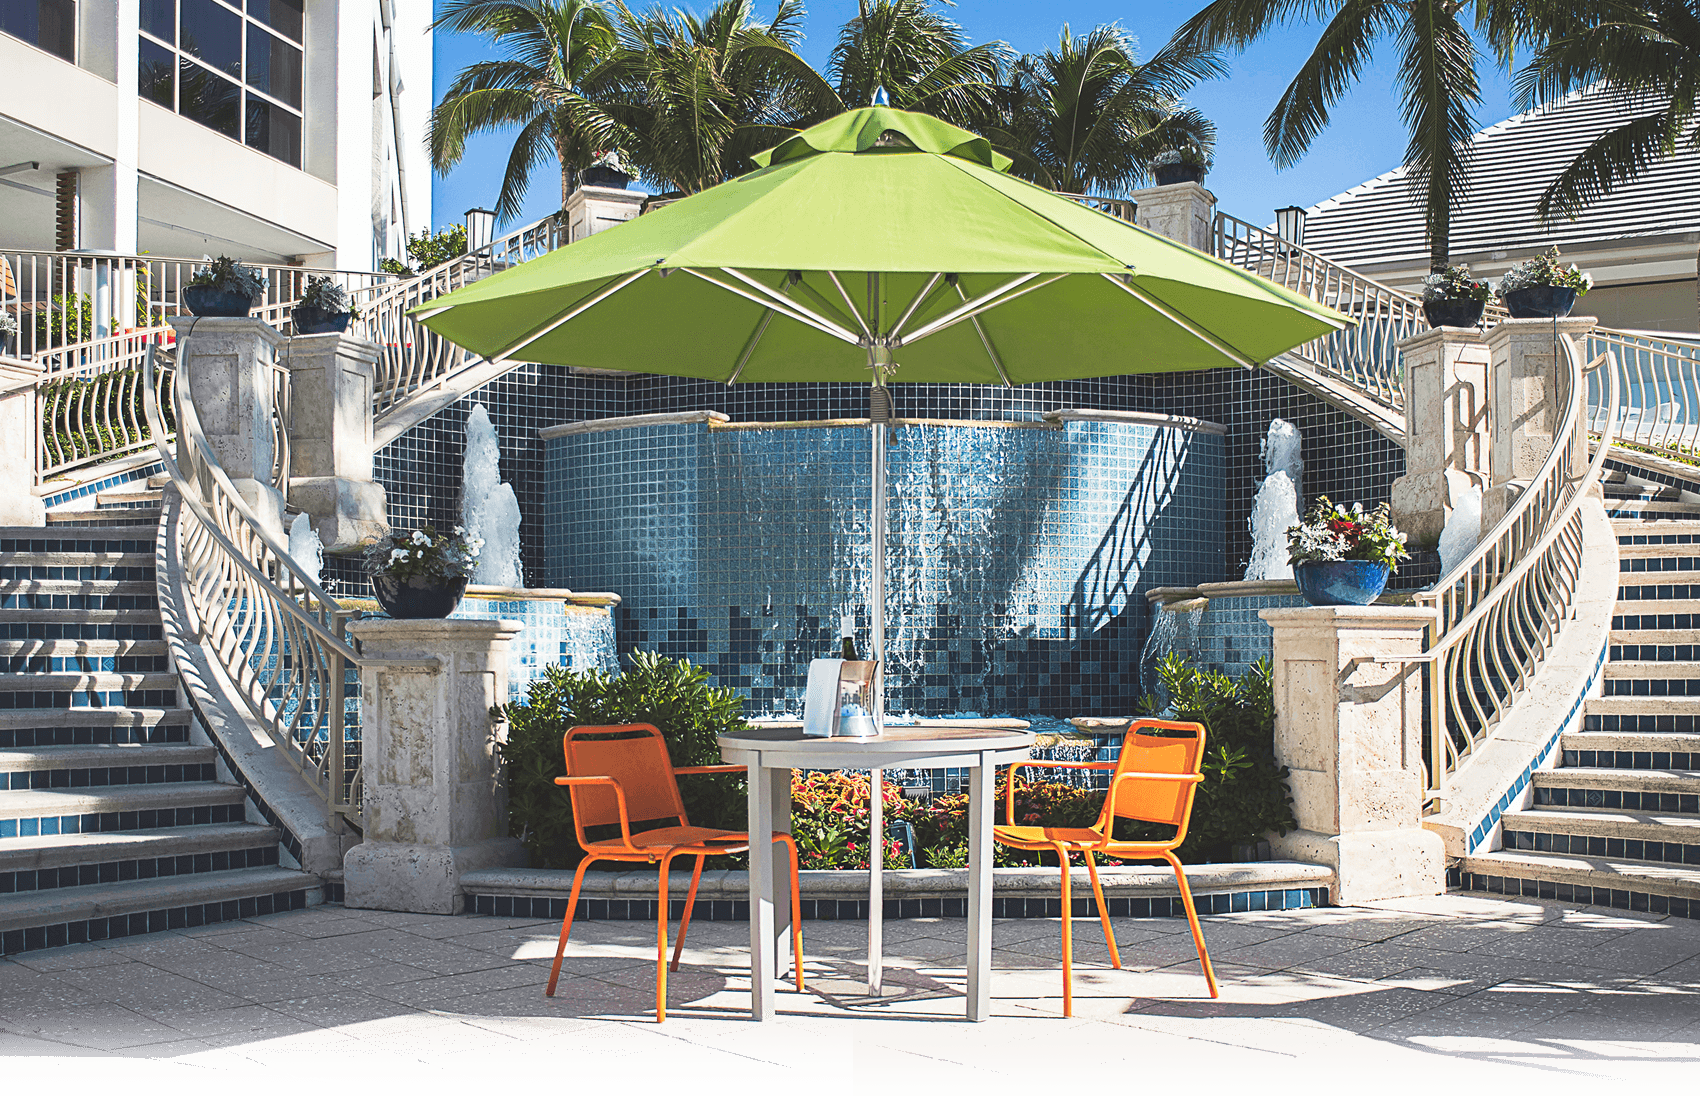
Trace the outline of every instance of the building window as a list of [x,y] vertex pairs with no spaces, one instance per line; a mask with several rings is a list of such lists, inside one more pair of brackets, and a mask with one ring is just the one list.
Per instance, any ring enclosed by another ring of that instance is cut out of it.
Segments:
[[0,31],[35,45],[73,63],[76,59],[76,0],[0,0]]
[[302,162],[303,0],[140,0],[139,91],[142,96],[297,168]]

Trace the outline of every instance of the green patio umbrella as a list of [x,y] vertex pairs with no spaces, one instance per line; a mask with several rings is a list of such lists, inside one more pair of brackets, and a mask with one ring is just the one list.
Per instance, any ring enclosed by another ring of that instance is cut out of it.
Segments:
[[[1255,365],[1349,323],[1339,314],[1235,267],[1004,173],[1010,163],[982,138],[930,116],[877,105],[847,112],[803,131],[756,157],[758,170],[436,299],[414,313],[428,328],[493,362],[515,360],[741,382],[869,381],[872,459],[871,657],[883,661],[885,635],[886,431],[892,413],[888,382],[1018,384],[1113,375]],[[869,990],[880,988],[880,874],[876,856],[870,873]],[[877,770],[870,805],[870,849],[882,847]],[[876,721],[883,717],[883,681],[875,689]]]
[[[1341,314],[1221,261],[1004,173],[1010,162],[982,138],[931,116],[874,105],[837,115],[754,157],[759,169],[436,299],[414,313],[428,328],[493,362],[515,360],[700,378],[728,383],[869,380],[873,444],[872,536],[878,550],[885,541],[885,431],[892,410],[887,383],[1027,383],[1114,375],[1254,365],[1349,323]],[[873,658],[883,658],[884,637],[884,551],[875,550],[869,596]]]

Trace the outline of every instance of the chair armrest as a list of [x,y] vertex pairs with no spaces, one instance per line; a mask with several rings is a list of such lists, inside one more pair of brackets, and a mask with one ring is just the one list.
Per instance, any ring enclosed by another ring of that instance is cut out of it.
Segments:
[[674,769],[675,775],[728,773],[747,774],[748,770],[747,766],[741,765],[713,765],[709,766],[698,766],[678,768]]
[[1131,780],[1144,780],[1188,784],[1199,784],[1205,779],[1201,773],[1159,773],[1130,771],[1122,773],[1112,782],[1107,795],[1106,808],[1110,822],[1106,827],[1103,843],[1106,847],[1110,842],[1110,837],[1114,824],[1116,798],[1124,784]]
[[[626,798],[623,788],[617,780],[608,776],[568,776],[555,778],[554,783],[559,786],[611,786],[616,796],[620,822],[622,840],[628,851],[640,852],[632,843],[629,817]],[[583,828],[575,811],[574,818],[576,835],[582,847],[584,840]]]
[[1013,816],[1013,783],[1016,771],[1023,767],[1096,770],[1114,770],[1116,762],[1077,762],[1055,761],[1016,761],[1009,768],[1009,777],[1006,786],[1006,825],[1014,825]]

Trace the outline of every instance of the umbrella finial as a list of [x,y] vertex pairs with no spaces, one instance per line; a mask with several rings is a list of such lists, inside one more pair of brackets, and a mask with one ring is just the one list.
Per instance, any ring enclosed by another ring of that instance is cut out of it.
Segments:
[[882,85],[875,88],[871,105],[876,106],[890,106],[890,97],[885,87]]

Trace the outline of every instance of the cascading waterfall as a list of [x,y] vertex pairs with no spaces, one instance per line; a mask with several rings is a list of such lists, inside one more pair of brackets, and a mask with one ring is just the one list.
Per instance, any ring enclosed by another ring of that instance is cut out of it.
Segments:
[[473,584],[517,588],[524,586],[519,534],[521,514],[512,485],[501,482],[499,470],[500,444],[486,408],[479,403],[473,407],[466,426],[466,448],[462,493],[462,523],[467,537],[481,539],[484,543],[471,579]]
[[316,581],[321,581],[324,554],[321,540],[311,525],[311,518],[304,512],[297,515],[289,527],[288,549],[290,557],[299,567]]
[[1155,697],[1166,706],[1169,700],[1157,673],[1157,667],[1172,653],[1192,661],[1197,661],[1199,633],[1207,603],[1203,598],[1154,607],[1152,627],[1140,659],[1140,680],[1142,695]]
[[1249,524],[1254,549],[1245,576],[1246,581],[1293,579],[1293,572],[1287,556],[1286,530],[1299,522],[1302,471],[1301,436],[1297,428],[1286,420],[1276,419],[1271,422],[1261,451],[1267,474],[1256,495]]

